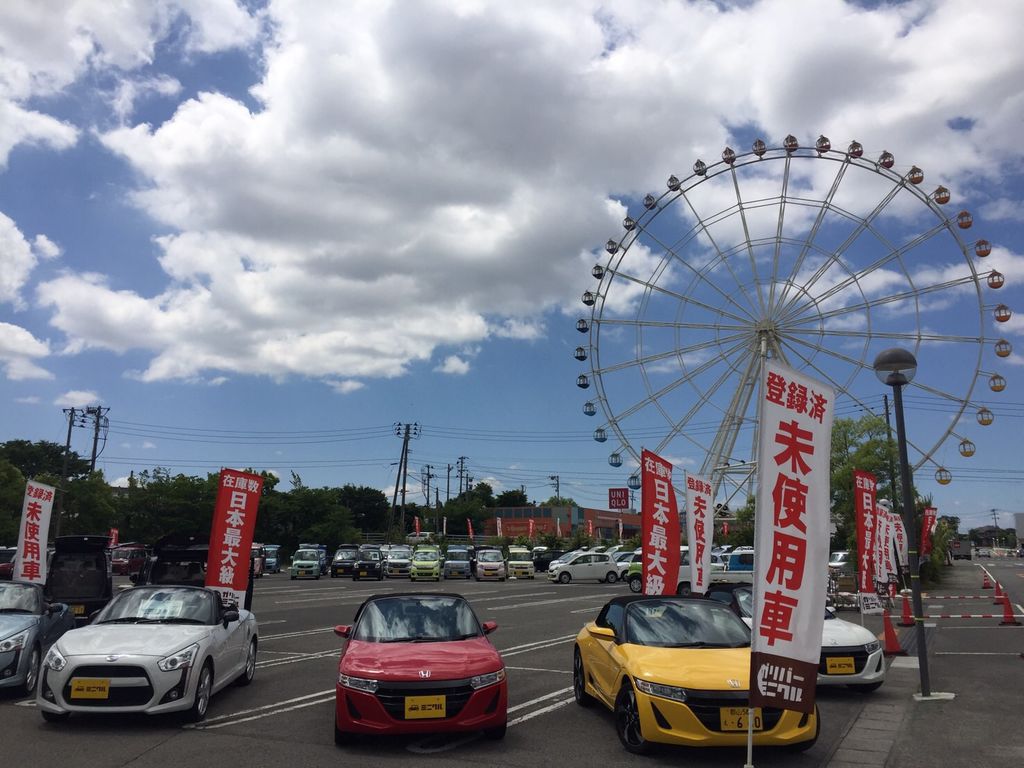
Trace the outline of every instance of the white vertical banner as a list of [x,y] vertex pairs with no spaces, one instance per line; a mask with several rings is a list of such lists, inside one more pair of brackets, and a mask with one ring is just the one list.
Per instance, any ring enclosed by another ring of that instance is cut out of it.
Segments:
[[443,536],[447,537],[447,516],[443,516]]
[[12,575],[13,580],[30,582],[42,585],[45,584],[47,573],[47,543],[55,491],[54,487],[29,480],[26,485],[17,550],[14,557]]
[[687,473],[685,478],[687,539],[689,547],[689,569],[691,591],[700,594],[707,592],[710,579],[712,538],[713,528],[711,497],[712,488],[709,482],[702,477]]
[[895,597],[897,589],[898,577],[898,563],[896,549],[894,544],[895,536],[894,515],[888,500],[883,499],[876,502],[877,536],[877,548],[876,576],[879,594],[887,594],[891,597]]
[[754,593],[751,654],[750,706],[788,709],[813,713],[826,598],[829,537],[831,428],[834,416],[834,393],[831,387],[795,371],[774,359],[765,363],[760,393],[759,422],[757,513],[755,520]]
[[893,528],[894,537],[896,543],[895,552],[900,568],[909,568],[909,543],[903,519],[901,515],[894,513],[890,511],[890,517]]
[[496,519],[496,534],[499,538],[503,535],[502,530],[502,519],[499,515]]

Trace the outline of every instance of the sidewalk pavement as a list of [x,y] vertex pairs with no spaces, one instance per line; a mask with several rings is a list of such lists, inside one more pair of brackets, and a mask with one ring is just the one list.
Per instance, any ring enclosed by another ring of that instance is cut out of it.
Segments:
[[[932,693],[955,694],[951,699],[918,700],[913,697],[921,691],[914,627],[897,627],[900,643],[909,655],[891,657],[885,684],[872,694],[827,764],[835,768],[900,768],[966,766],[989,768],[1024,766],[1024,626],[1000,626],[1000,618],[990,619],[938,619],[925,621],[929,680]],[[929,597],[992,594],[981,591],[982,573],[976,562],[959,561],[944,570],[943,582],[937,588],[924,591],[924,615],[940,613],[1002,614],[1002,607],[993,605],[993,599],[945,600],[929,609]],[[1007,573],[1024,575],[1024,568],[1015,564]],[[892,621],[898,624],[898,610]]]

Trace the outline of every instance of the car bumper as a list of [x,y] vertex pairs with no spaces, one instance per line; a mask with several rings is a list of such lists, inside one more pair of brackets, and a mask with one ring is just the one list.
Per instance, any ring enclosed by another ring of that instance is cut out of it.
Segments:
[[[683,703],[652,696],[636,691],[643,735],[648,741],[683,746],[746,746],[748,730],[732,731],[721,731],[720,716],[721,705],[746,707],[746,700],[708,699],[704,701]],[[763,710],[764,728],[753,733],[753,745],[758,746],[783,746],[801,743],[813,739],[817,729],[816,716],[788,710]]]
[[497,569],[493,570],[478,569],[476,573],[476,578],[479,580],[501,580],[506,578],[506,574],[504,570]]
[[408,577],[412,580],[439,580],[440,576],[440,572],[436,570],[431,570],[411,569]]
[[444,572],[444,578],[469,578],[471,575],[469,568],[446,568]]
[[320,574],[319,568],[313,567],[315,568],[291,569],[289,571],[290,576],[294,578],[317,578]]
[[20,685],[24,683],[27,671],[26,667],[30,653],[31,645],[18,650],[0,653],[0,689]]
[[519,578],[535,578],[535,570],[531,567],[510,567],[507,575]]
[[[198,674],[198,666],[167,672],[157,669],[155,657],[123,656],[116,664],[108,662],[106,655],[72,657],[65,669],[58,672],[42,666],[36,700],[37,708],[56,713],[138,713],[155,714],[185,710],[192,706]],[[93,698],[77,698],[72,696],[71,685],[76,678],[107,681],[106,695]]]
[[[884,651],[880,648],[869,654],[857,649],[852,649],[849,653],[828,651],[822,653],[817,679],[817,685],[847,685],[872,684],[883,681],[885,677]],[[855,672],[846,674],[828,674],[828,658],[844,661],[853,660]]]
[[386,570],[386,577],[394,577],[407,578],[410,574],[410,565],[389,565]]
[[[336,727],[345,732],[364,734],[416,734],[475,731],[499,727],[507,722],[507,683],[504,682],[472,692],[455,713],[443,718],[405,719],[402,713],[404,705],[402,696],[389,696],[390,701],[386,704],[380,695],[351,690],[336,684]],[[456,701],[458,696],[452,695],[447,697],[449,702]],[[449,707],[457,706],[449,703]]]

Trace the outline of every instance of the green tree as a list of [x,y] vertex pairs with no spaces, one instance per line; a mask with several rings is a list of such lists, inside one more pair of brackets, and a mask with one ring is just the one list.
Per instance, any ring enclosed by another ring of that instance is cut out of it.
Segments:
[[833,540],[833,549],[854,549],[856,544],[855,501],[853,473],[854,469],[870,472],[878,479],[878,498],[888,497],[892,482],[890,468],[895,465],[895,458],[884,419],[870,414],[859,419],[836,419],[833,425],[831,449],[831,518],[836,530]]
[[68,483],[64,499],[60,531],[61,535],[82,534],[105,534],[116,522],[116,509],[112,490],[101,471],[96,471],[82,477],[71,479]]
[[347,484],[340,489],[339,501],[342,505],[350,510],[352,518],[351,523],[354,527],[363,531],[384,531],[387,525],[388,516],[390,511],[390,504],[385,494],[378,489],[367,486],[358,486]]
[[529,506],[529,502],[525,491],[518,489],[511,489],[504,491],[498,495],[495,501],[495,506],[500,508],[509,507],[520,507]]
[[[6,459],[19,469],[25,478],[36,478],[45,474],[60,478],[63,468],[64,456],[64,446],[48,441],[33,442],[25,440],[13,440],[0,444],[0,459]],[[71,451],[68,456],[68,477],[79,477],[88,474],[90,467],[90,462],[81,458],[76,452]]]
[[13,546],[18,543],[19,529],[26,486],[26,479],[22,473],[12,462],[5,458],[0,458],[0,541],[5,546]]

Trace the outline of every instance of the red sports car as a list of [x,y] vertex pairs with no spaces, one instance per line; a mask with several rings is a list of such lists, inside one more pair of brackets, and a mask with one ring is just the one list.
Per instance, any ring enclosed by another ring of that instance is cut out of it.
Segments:
[[347,640],[341,654],[336,689],[335,742],[341,746],[360,734],[414,734],[482,731],[487,738],[502,739],[506,733],[508,697],[505,669],[501,656],[486,636],[498,627],[493,621],[480,622],[465,598],[455,594],[411,593],[369,597],[359,608],[352,625],[337,625],[334,633]]

